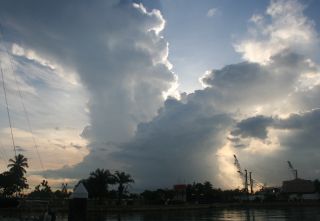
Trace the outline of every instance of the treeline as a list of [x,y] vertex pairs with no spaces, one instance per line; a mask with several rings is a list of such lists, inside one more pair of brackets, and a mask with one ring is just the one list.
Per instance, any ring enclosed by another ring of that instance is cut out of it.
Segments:
[[[28,189],[29,187],[26,176],[26,170],[29,166],[28,163],[28,159],[21,154],[17,154],[13,159],[9,159],[9,162],[7,166],[8,170],[0,174],[0,197],[4,198],[15,197],[24,197],[27,195],[22,194],[23,190]],[[32,197],[41,198],[64,198],[70,195],[65,189],[60,190],[52,191],[46,180],[43,180],[40,184],[36,186],[34,190],[26,196]]]
[[[210,182],[187,184],[181,190],[168,189],[146,190],[139,194],[133,194],[129,192],[130,184],[134,183],[134,180],[130,174],[120,171],[111,172],[106,169],[97,169],[91,172],[88,177],[79,181],[77,185],[82,182],[88,192],[89,198],[101,200],[116,200],[120,204],[124,198],[141,202],[148,204],[170,204],[186,202],[189,203],[197,203],[202,204],[220,202],[234,202],[246,194],[246,191],[238,189],[230,190],[223,190],[219,188],[215,188]],[[7,166],[8,170],[0,174],[0,197],[18,197],[43,198],[47,199],[52,198],[68,198],[72,192],[68,192],[67,184],[63,184],[60,190],[53,191],[49,185],[48,181],[44,180],[29,193],[26,195],[21,194],[23,190],[29,188],[26,177],[26,170],[28,167],[28,160],[23,155],[19,154],[12,159],[10,159]],[[272,200],[275,197],[273,193],[268,193],[263,189],[259,192]],[[314,183],[316,190],[316,192],[320,193],[320,184],[319,180],[315,180]],[[184,199],[177,199],[177,194],[181,194],[182,192]]]
[[[116,199],[119,201],[121,201],[123,197],[128,197],[128,190],[129,184],[134,182],[130,174],[124,172],[116,171],[112,174],[109,170],[101,169],[96,169],[95,171],[91,172],[88,178],[80,180],[76,185],[76,186],[82,183],[86,188],[88,192],[89,198],[94,199]],[[68,192],[66,184],[62,184],[62,189],[54,192],[51,189],[51,188],[46,180],[43,180],[40,184],[36,186],[34,190],[26,196],[33,198],[68,198],[72,192]],[[110,186],[114,187],[110,191]]]
[[[103,199],[109,198],[107,199],[118,199],[118,201],[121,201],[123,197],[127,197],[129,192],[128,193],[128,188],[130,185],[130,183],[134,183],[134,179],[132,178],[130,174],[120,171],[116,171],[112,174],[109,170],[103,169],[96,169],[95,171],[91,172],[89,178],[78,181],[83,183],[87,190],[90,198]],[[111,186],[116,186],[116,190],[112,189],[111,191],[109,188]]]
[[[47,180],[44,180],[38,185],[27,195],[23,195],[22,191],[29,188],[27,181],[26,174],[28,166],[28,160],[21,154],[20,154],[9,160],[9,164],[7,166],[8,170],[0,174],[0,197],[8,198],[9,197],[19,197],[42,198],[65,198],[69,197],[71,193],[67,189],[67,184],[62,184],[61,190],[52,191],[52,190]],[[116,199],[120,202],[123,197],[128,197],[128,188],[134,181],[130,174],[120,171],[116,171],[112,174],[109,170],[101,169],[96,169],[95,171],[91,172],[88,178],[80,180],[77,185],[81,182],[83,183],[87,190],[90,198],[101,199]],[[113,186],[114,188],[110,190],[109,186]]]
[[[244,191],[239,189],[231,190],[222,190],[219,188],[214,188],[210,182],[207,181],[203,183],[195,183],[186,185],[185,194],[185,199],[187,203],[203,204],[219,202],[230,202],[234,201],[236,197],[244,194]],[[175,198],[176,194],[176,191],[172,189],[158,189],[154,191],[147,190],[141,193],[142,199],[148,204],[171,204],[182,203],[182,201]]]

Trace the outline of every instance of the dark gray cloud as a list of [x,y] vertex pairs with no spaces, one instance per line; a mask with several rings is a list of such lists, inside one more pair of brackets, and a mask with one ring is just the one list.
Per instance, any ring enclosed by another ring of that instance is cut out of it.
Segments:
[[313,151],[318,152],[320,144],[320,138],[318,133],[320,129],[320,109],[316,109],[308,112],[296,114],[292,114],[291,116],[286,119],[282,119],[274,123],[274,127],[283,130],[289,130],[290,132],[281,136],[282,144],[283,145],[289,148],[299,149]]
[[[258,116],[242,120],[242,121],[237,124],[237,128],[230,133],[235,136],[239,136],[246,138],[246,137],[250,137],[262,139],[266,139],[267,137],[267,128],[272,125],[273,121],[273,119],[269,117],[261,116],[262,115]],[[232,141],[237,141],[239,140],[235,138],[234,137]]]
[[[297,114],[293,113],[287,118],[274,117],[260,116],[256,116],[245,119],[241,121],[236,125],[236,129],[232,131],[232,135],[244,138],[250,137],[265,140],[268,136],[268,129],[270,128],[280,130],[284,130],[288,132],[280,136],[282,145],[289,148],[294,148],[309,149],[317,150],[320,145],[320,139],[318,135],[318,132],[320,128],[320,109],[316,109],[306,112]],[[233,138],[232,142],[238,142],[240,138]]]
[[248,113],[248,108],[252,110],[252,105],[260,105],[273,104],[282,100],[294,91],[302,74],[309,71],[316,71],[315,67],[309,64],[307,59],[302,55],[297,54],[288,50],[285,50],[271,57],[270,63],[263,65],[258,63],[246,62],[236,64],[228,65],[219,70],[214,70],[206,74],[201,80],[204,84],[208,86],[206,94],[210,95],[209,99],[213,100],[213,96],[216,108],[222,108],[227,111],[231,108],[240,110]]
[[219,180],[211,174],[217,173],[217,163],[214,156],[217,148],[224,144],[224,135],[227,129],[232,123],[232,119],[227,114],[215,112],[214,110],[208,111],[204,110],[204,107],[192,102],[185,103],[172,99],[165,101],[165,106],[161,108],[158,115],[151,122],[139,124],[136,135],[132,141],[124,145],[122,151],[112,154],[114,158],[127,163],[129,169],[137,178],[140,184],[154,187],[169,186],[176,182],[192,182],[196,180],[204,180],[209,179],[218,185]]
[[[320,128],[320,109],[316,109],[311,111],[297,114],[292,114],[287,118],[259,116],[248,118],[238,123],[236,131],[237,136],[234,137],[233,144],[236,145],[246,143],[242,139],[242,137],[249,137],[263,139],[264,143],[267,139],[267,132],[271,129],[279,131],[277,137],[279,140],[281,148],[273,153],[262,157],[261,155],[247,153],[246,167],[254,170],[260,177],[260,179],[269,180],[268,182],[279,183],[285,179],[293,179],[286,163],[287,160],[291,160],[299,171],[299,177],[313,179],[319,177],[319,170],[320,168],[318,163],[320,158],[319,150],[320,142],[318,132]],[[259,131],[264,131],[264,136],[259,136]],[[273,169],[277,167],[277,172],[272,174]],[[244,145],[239,148],[245,148],[249,146]]]

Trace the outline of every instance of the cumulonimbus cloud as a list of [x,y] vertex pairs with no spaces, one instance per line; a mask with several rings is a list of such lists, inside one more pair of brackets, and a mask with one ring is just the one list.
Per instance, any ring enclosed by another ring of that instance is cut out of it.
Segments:
[[[140,4],[131,4],[113,0],[97,4],[81,2],[74,8],[60,0],[51,7],[37,2],[44,10],[49,10],[46,24],[34,20],[40,15],[36,13],[30,19],[24,19],[31,9],[27,6],[17,13],[9,3],[5,4],[7,21],[6,28],[19,33],[24,47],[30,48],[49,60],[76,71],[88,92],[90,125],[83,131],[82,136],[89,140],[90,153],[79,164],[72,166],[68,165],[60,170],[47,171],[47,176],[62,177],[80,177],[97,167],[105,166],[111,169],[121,168],[132,173],[140,186],[155,187],[170,185],[176,182],[188,182],[209,180],[218,185],[224,185],[226,179],[236,179],[233,174],[224,171],[235,171],[232,160],[235,152],[244,160],[247,166],[256,169],[256,173],[273,183],[279,182],[286,172],[282,170],[277,174],[269,174],[271,160],[276,161],[272,166],[280,166],[290,157],[301,163],[303,159],[298,160],[299,151],[305,151],[292,146],[310,146],[310,136],[316,131],[319,117],[315,108],[319,108],[318,100],[319,95],[319,71],[311,53],[318,41],[313,23],[303,14],[304,6],[297,1],[272,1],[264,15],[252,17],[257,35],[246,38],[236,44],[236,50],[243,54],[244,62],[228,65],[218,70],[209,70],[201,80],[206,87],[189,94],[181,94],[179,99],[173,98],[164,99],[163,92],[168,91],[177,80],[170,70],[170,64],[167,59],[168,53],[168,44],[161,35],[165,22],[159,10],[148,11]],[[66,22],[60,27],[49,13],[58,14]],[[303,129],[297,127],[292,122],[299,117]],[[319,139],[312,139],[313,147],[320,143]],[[317,168],[305,175],[314,176]],[[41,34],[35,34],[31,30],[43,30]],[[265,16],[271,18],[269,24]],[[312,163],[317,157],[313,156]]]

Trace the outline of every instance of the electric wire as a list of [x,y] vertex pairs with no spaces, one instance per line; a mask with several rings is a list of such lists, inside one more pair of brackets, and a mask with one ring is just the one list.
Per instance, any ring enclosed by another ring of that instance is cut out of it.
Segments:
[[[30,121],[29,114],[27,110],[26,106],[23,99],[22,93],[17,80],[16,74],[13,67],[13,62],[12,57],[9,52],[7,47],[5,45],[4,47],[6,52],[9,58],[11,71],[12,75],[13,75],[16,86],[22,107],[25,115],[29,131],[31,135],[31,136],[37,156],[39,160],[42,170],[45,170],[45,168],[40,154],[39,151],[38,145],[36,141],[32,126]],[[4,32],[1,23],[0,24],[0,32],[2,36],[4,36]]]
[[10,65],[13,77],[14,77],[15,82],[16,86],[19,96],[22,107],[25,115],[29,131],[31,135],[32,140],[34,145],[35,151],[36,149],[37,156],[39,160],[41,168],[44,170],[45,170],[43,162],[39,152],[38,145],[36,141],[32,126],[31,125],[31,124],[28,111],[27,112],[26,106],[24,102],[21,90],[18,83],[16,75],[13,69],[13,62],[11,57],[9,53],[7,47],[6,50],[10,60]]
[[0,65],[2,81],[2,84],[4,92],[4,94],[6,105],[7,114],[10,128],[11,138],[14,151],[15,156],[16,158],[17,154],[14,138],[13,134],[12,123],[10,113],[7,97],[6,89],[5,85],[5,81],[3,71],[1,64]]

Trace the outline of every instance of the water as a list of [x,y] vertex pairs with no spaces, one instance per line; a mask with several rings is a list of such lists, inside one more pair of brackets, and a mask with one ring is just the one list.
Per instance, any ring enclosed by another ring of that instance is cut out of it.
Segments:
[[111,215],[99,217],[95,217],[90,220],[105,221],[271,221],[275,220],[279,221],[286,220],[297,220],[295,221],[308,220],[313,221],[320,220],[320,210],[317,208],[294,208],[290,209],[223,209],[200,210],[194,211],[164,212],[150,213],[129,214],[121,215]]
[[[320,221],[320,208],[289,208],[287,209],[215,209],[205,210],[183,211],[177,211],[133,213],[115,214],[90,214],[89,221],[281,221],[285,220],[302,221]],[[0,221],[33,221],[38,220],[36,214],[28,214],[20,215],[21,218],[10,216],[3,217],[0,213]],[[62,214],[57,214],[57,221],[67,221],[67,216]]]

